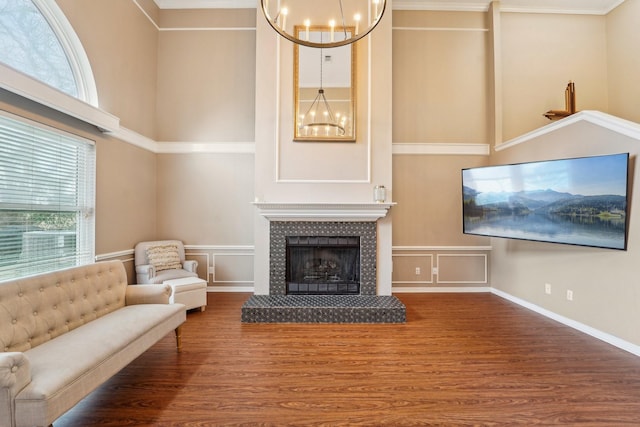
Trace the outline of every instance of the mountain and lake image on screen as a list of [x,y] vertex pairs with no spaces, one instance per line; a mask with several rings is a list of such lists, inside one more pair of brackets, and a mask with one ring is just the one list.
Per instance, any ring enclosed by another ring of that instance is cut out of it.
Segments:
[[618,154],[472,168],[462,170],[463,233],[468,234],[625,250],[627,237],[627,194],[629,153]]

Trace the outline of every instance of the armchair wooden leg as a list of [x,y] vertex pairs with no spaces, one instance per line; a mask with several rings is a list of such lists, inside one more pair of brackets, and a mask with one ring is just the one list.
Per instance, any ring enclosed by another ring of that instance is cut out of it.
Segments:
[[182,325],[180,326],[178,326],[175,330],[176,339],[177,351],[180,352],[182,351]]

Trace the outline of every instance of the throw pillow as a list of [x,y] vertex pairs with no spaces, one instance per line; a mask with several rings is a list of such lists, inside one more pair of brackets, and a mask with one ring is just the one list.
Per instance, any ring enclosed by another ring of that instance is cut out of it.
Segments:
[[158,245],[147,248],[147,258],[150,264],[154,266],[157,272],[170,269],[178,269],[182,268],[178,251],[178,246],[169,244],[167,245]]

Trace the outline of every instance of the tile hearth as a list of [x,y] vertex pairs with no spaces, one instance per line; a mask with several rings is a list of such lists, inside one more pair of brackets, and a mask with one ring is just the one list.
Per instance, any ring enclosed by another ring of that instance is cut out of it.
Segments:
[[406,308],[395,296],[347,295],[253,295],[244,304],[242,308],[242,323],[406,323]]

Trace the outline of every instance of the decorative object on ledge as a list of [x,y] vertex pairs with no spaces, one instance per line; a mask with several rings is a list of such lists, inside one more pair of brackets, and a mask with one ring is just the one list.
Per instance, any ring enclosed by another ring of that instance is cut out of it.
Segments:
[[[298,0],[261,0],[261,8],[268,23],[278,34],[296,44],[318,48],[329,48],[343,46],[353,43],[368,35],[378,24],[386,9],[386,0],[372,0],[365,2],[361,0],[345,0],[314,2],[305,2]],[[308,38],[309,27],[317,25],[327,25],[331,28],[328,41],[313,41]],[[344,29],[348,26],[355,26],[355,31],[351,33],[344,31],[335,31],[336,25]],[[293,33],[294,26],[303,24],[306,30],[298,34]],[[368,5],[368,10],[359,9],[364,4]],[[292,25],[287,25],[288,21]]]
[[562,119],[576,113],[575,83],[570,80],[565,90],[565,110],[550,110],[543,114],[550,120]]
[[377,203],[384,203],[386,199],[386,189],[384,185],[376,185],[374,188],[374,201]]

